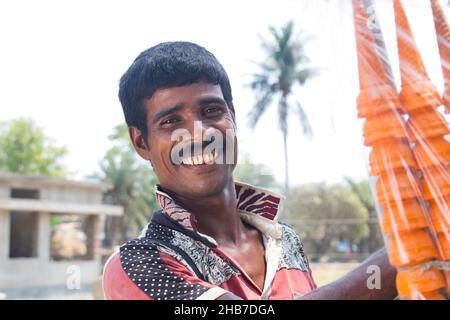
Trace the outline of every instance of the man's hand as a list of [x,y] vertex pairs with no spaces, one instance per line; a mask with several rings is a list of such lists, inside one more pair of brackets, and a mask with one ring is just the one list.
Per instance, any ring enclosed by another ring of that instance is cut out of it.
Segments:
[[[390,265],[387,254],[385,249],[383,248],[372,255],[359,266],[355,269],[339,279],[327,285],[321,287],[299,298],[301,300],[386,300],[391,300],[397,297],[397,292],[395,284],[396,269]],[[371,288],[368,284],[368,279],[371,275],[371,266],[375,266],[379,268],[380,272],[380,284],[379,288]]]

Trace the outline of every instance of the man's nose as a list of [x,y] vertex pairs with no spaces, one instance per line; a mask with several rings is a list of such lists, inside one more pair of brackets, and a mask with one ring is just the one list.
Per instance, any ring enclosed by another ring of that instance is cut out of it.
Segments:
[[213,128],[209,126],[204,124],[202,121],[196,120],[189,125],[188,131],[190,132],[191,138],[194,142],[201,142],[205,140],[205,137],[208,137],[209,133],[211,133],[215,130]]

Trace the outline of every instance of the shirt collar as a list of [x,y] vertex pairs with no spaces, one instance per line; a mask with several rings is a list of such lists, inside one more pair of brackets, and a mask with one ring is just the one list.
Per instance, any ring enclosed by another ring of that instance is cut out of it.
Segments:
[[[279,239],[281,236],[281,229],[277,223],[278,213],[282,204],[283,196],[277,194],[270,191],[247,184],[239,182],[235,182],[236,195],[237,199],[237,210],[243,220],[253,225],[266,235]],[[180,206],[166,193],[157,184],[155,193],[157,201],[163,213],[186,229],[195,232],[216,245],[216,240],[206,235],[202,234],[197,230],[194,215]]]

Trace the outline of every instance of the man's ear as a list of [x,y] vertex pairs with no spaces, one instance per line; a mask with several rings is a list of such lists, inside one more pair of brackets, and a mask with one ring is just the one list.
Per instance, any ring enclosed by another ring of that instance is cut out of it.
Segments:
[[139,155],[141,157],[145,160],[151,160],[150,152],[149,148],[141,131],[136,127],[134,127],[130,126],[128,129],[130,138],[135,149]]

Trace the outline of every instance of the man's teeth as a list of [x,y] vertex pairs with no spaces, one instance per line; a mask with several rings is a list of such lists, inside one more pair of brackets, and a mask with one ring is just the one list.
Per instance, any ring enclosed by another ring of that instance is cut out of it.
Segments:
[[182,163],[186,165],[193,165],[208,164],[212,164],[217,158],[218,157],[216,152],[215,152],[208,154],[200,155],[189,157],[182,159]]

